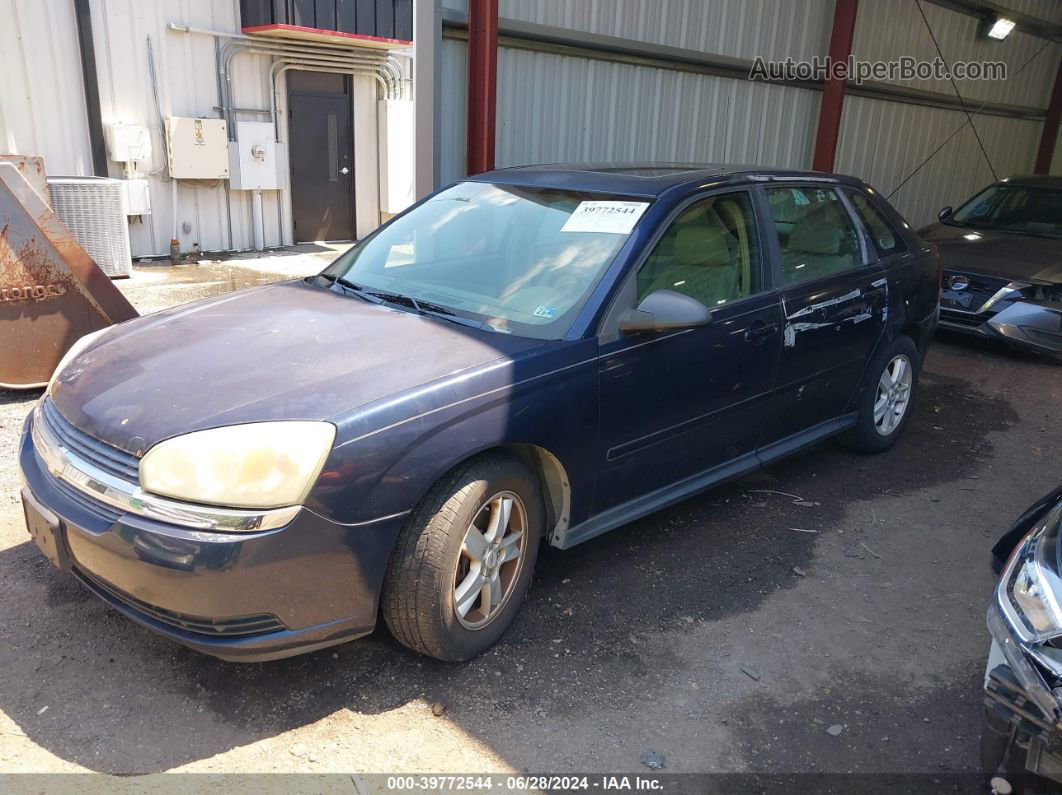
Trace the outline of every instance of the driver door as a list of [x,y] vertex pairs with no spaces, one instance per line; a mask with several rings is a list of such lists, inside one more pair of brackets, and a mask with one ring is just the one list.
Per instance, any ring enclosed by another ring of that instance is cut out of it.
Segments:
[[[599,349],[600,416],[599,477],[594,512],[601,512],[640,499],[646,513],[654,502],[675,496],[675,489],[695,491],[716,478],[754,467],[758,430],[764,418],[764,403],[773,385],[781,347],[782,311],[777,291],[770,289],[763,246],[751,192],[740,190],[696,198],[679,207],[648,248],[649,252],[625,284],[604,326]],[[615,331],[618,310],[636,306],[644,297],[658,289],[676,290],[695,298],[713,311],[710,324],[684,330],[631,334]]]

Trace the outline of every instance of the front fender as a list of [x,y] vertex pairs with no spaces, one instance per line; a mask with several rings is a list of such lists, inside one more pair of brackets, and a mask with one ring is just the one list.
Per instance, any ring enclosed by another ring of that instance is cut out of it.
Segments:
[[437,480],[459,463],[485,451],[505,445],[526,444],[544,448],[559,460],[570,478],[572,524],[588,516],[593,495],[598,415],[596,340],[588,339],[539,348],[523,357],[487,366],[481,371],[463,375],[456,384],[448,380],[403,399],[393,399],[382,405],[367,407],[341,424],[340,438],[345,439],[337,445],[306,505],[340,523],[356,523],[411,510]]

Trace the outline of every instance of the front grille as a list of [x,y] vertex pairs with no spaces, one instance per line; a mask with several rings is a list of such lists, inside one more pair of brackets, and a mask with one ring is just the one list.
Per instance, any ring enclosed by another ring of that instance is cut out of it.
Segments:
[[940,313],[941,320],[958,325],[967,326],[973,328],[978,327],[991,317],[991,313],[976,314],[960,311],[946,309],[942,307]]
[[193,616],[157,607],[134,597],[120,590],[82,569],[75,567],[74,572],[87,586],[107,601],[119,603],[163,624],[188,632],[215,637],[236,637],[266,634],[285,630],[284,624],[273,614],[259,614],[234,618],[216,619]]
[[[1009,284],[1008,279],[950,270],[945,270],[943,274],[942,305],[942,312],[964,312],[969,316],[976,316],[977,311],[1002,288]],[[969,286],[961,291],[952,291],[949,286],[951,277],[958,275],[966,277],[969,281]],[[960,296],[965,300],[969,300],[969,304],[963,305],[957,302]],[[987,314],[977,322],[983,322]]]
[[113,523],[124,515],[122,511],[106,503],[93,498],[59,478],[54,478],[52,482],[53,487],[67,499],[91,514],[102,518]]
[[96,467],[127,482],[139,483],[139,459],[131,454],[93,438],[70,423],[57,409],[50,397],[46,397],[39,415],[47,428],[62,446]]

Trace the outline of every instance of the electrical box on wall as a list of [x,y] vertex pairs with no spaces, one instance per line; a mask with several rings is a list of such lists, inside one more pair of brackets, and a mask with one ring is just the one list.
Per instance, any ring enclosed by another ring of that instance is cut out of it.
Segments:
[[282,158],[278,155],[278,146],[274,139],[275,129],[273,124],[265,122],[241,122],[236,123],[236,140],[228,143],[229,153],[230,187],[236,190],[273,190],[281,188],[285,185],[286,168],[282,171],[280,167]]
[[121,123],[108,124],[105,130],[105,139],[110,159],[119,162],[138,162],[150,159],[152,150],[150,133],[146,126]]
[[126,214],[132,216],[151,215],[149,184],[148,179],[128,179],[121,182],[126,198]]
[[228,144],[226,122],[221,119],[207,119],[171,117],[166,119],[166,131],[168,148],[170,176],[177,179],[227,179],[229,175]]

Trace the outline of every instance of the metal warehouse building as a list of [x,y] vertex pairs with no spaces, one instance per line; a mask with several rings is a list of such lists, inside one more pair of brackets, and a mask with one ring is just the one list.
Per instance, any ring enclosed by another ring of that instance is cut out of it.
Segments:
[[[1057,124],[1062,106],[1062,3],[1054,0],[372,0],[2,0],[6,24],[0,28],[0,151],[43,157],[49,175],[105,175],[126,180],[132,256],[165,256],[174,237],[181,250],[225,250],[362,236],[420,194],[483,167],[566,161],[734,162],[800,168],[813,166],[858,175],[885,193],[917,225],[999,176],[1036,171],[1062,173]],[[905,56],[929,62],[939,55],[947,62],[1002,62],[1007,80],[887,79],[873,81],[749,78],[756,59],[807,61],[828,56],[883,63]],[[987,37],[985,27],[1001,17],[1016,24],[1002,42]]]

